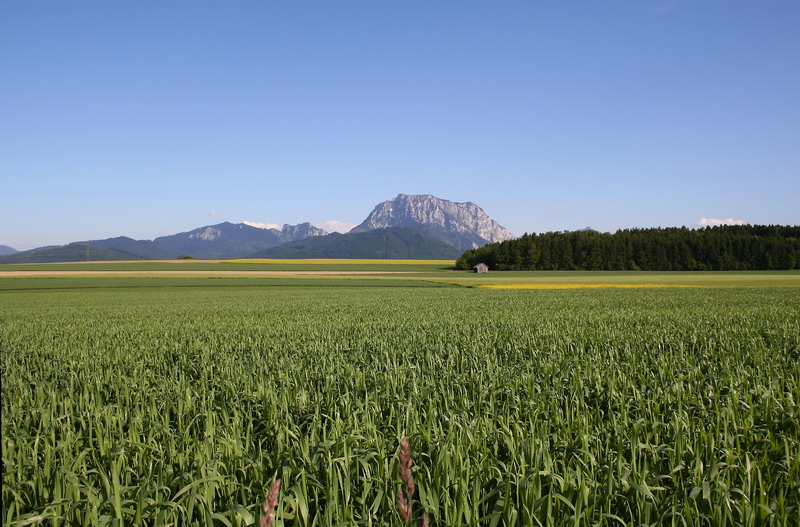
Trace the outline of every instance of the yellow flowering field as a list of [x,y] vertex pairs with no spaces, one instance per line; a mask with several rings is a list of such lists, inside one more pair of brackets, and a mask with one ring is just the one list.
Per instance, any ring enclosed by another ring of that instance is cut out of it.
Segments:
[[656,284],[585,284],[573,283],[541,284],[489,284],[479,285],[478,288],[493,289],[591,289],[614,288],[632,289],[641,288],[679,288],[706,287],[699,285]]

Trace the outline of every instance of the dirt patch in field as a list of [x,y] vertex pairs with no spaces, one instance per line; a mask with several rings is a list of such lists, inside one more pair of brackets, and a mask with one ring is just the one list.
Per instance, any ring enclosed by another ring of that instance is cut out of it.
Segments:
[[232,271],[196,270],[168,271],[160,270],[120,271],[112,270],[108,271],[74,270],[67,271],[47,270],[45,271],[10,271],[6,272],[0,271],[0,277],[50,276],[75,276],[98,275],[114,276],[123,275],[201,275],[218,276],[222,275],[239,276],[295,275],[376,275],[399,274],[418,274],[424,272],[410,271]]

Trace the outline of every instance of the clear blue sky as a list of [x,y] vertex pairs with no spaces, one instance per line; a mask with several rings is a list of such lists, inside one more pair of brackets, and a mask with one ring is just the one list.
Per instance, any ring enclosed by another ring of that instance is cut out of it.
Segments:
[[121,235],[148,239],[222,221],[278,223],[361,222],[376,204],[399,194],[429,193],[455,201],[473,201],[515,234],[591,227],[610,232],[623,227],[697,226],[701,218],[734,219],[751,223],[799,224],[800,213],[800,1],[645,0],[571,1],[454,0],[66,1],[0,1],[0,243],[20,249]]

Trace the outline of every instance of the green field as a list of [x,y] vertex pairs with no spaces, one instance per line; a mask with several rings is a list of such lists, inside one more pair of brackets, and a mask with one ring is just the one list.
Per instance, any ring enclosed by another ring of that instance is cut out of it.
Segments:
[[447,273],[446,282],[464,286],[480,286],[486,284],[513,285],[576,286],[603,285],[631,287],[641,286],[692,287],[800,287],[800,271],[680,272],[614,271],[547,271],[529,272],[491,272],[484,275],[469,273]]
[[[276,477],[283,481],[276,525],[402,525],[394,503],[400,485],[396,455],[399,438],[410,437],[419,494],[415,514],[428,513],[432,525],[799,525],[800,508],[800,273],[490,273],[482,277],[448,270],[445,265],[416,268],[397,264],[407,275],[329,276],[233,276],[3,277],[0,269],[0,341],[2,372],[3,525],[254,525],[260,518],[260,504]],[[593,284],[703,286],[680,288],[493,290],[474,287],[488,284]],[[173,263],[77,265],[76,270],[103,265],[128,272]],[[194,263],[184,265],[259,270],[270,264]]]

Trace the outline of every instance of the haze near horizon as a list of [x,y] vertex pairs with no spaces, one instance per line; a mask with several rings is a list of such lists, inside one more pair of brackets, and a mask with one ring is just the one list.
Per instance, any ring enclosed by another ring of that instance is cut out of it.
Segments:
[[333,231],[362,222],[376,204],[403,194],[429,194],[455,202],[473,201],[514,234],[592,227],[606,232],[628,227],[713,225],[719,223],[800,224],[800,130],[800,67],[800,4],[791,1],[753,2],[624,1],[611,3],[478,0],[463,2],[187,2],[6,2],[0,8],[0,142],[0,169],[4,200],[0,215],[0,244],[20,249],[116,236],[149,239],[224,221],[282,225],[308,222]]

